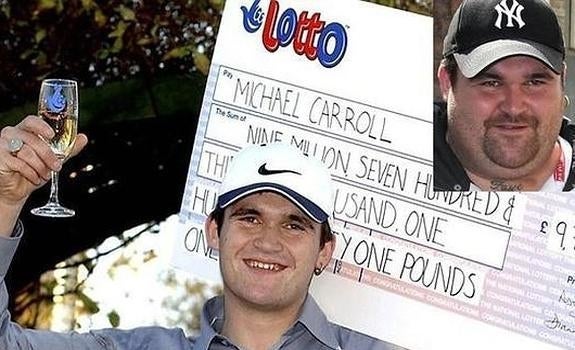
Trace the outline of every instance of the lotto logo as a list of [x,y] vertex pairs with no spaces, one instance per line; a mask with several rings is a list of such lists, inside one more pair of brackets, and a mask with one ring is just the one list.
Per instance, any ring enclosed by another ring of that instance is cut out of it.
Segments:
[[243,13],[243,26],[248,33],[256,33],[264,22],[262,37],[263,46],[270,52],[275,52],[280,46],[285,47],[292,44],[295,52],[299,55],[304,55],[310,60],[317,59],[324,67],[331,68],[340,63],[344,56],[347,46],[347,34],[344,26],[337,22],[333,22],[326,25],[326,22],[321,20],[321,13],[315,13],[310,15],[308,11],[304,11],[299,14],[292,8],[288,8],[278,17],[280,10],[279,2],[275,0],[270,0],[267,15],[260,6],[260,0],[255,0],[249,9],[245,6],[240,6]]

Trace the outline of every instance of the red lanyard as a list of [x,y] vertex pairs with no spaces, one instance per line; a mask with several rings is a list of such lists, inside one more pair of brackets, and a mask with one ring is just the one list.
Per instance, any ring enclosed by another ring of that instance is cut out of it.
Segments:
[[565,180],[565,159],[563,151],[561,150],[560,160],[558,162],[555,167],[554,174],[554,180],[564,182]]

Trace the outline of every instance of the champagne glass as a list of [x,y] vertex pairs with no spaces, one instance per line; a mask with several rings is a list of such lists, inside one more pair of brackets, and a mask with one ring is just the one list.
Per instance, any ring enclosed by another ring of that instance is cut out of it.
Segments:
[[[54,131],[55,135],[51,140],[45,140],[49,143],[52,150],[60,160],[64,160],[69,154],[73,148],[77,133],[78,113],[78,103],[77,82],[72,80],[58,79],[48,79],[42,81],[39,97],[38,111],[38,115],[51,126]],[[31,210],[32,214],[48,217],[71,217],[75,215],[75,211],[60,205],[58,195],[58,172],[52,172],[50,196],[46,205]]]

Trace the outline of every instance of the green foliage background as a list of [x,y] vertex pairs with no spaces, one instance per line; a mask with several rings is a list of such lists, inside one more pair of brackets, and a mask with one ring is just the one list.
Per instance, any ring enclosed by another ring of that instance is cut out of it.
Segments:
[[[40,81],[47,77],[66,77],[78,80],[82,89],[82,127],[91,122],[93,116],[97,116],[99,123],[122,119],[165,115],[192,110],[190,104],[201,97],[188,97],[203,94],[203,80],[208,71],[225,0],[158,0],[154,1],[134,0],[36,0],[30,1],[0,0],[0,126],[16,122],[26,114],[34,112]],[[375,0],[371,2],[424,14],[431,15],[431,0]]]

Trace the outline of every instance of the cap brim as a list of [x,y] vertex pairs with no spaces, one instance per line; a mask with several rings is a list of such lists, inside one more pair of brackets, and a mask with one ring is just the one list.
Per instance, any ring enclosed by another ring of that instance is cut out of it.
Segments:
[[278,193],[284,196],[297,206],[313,220],[319,223],[323,223],[327,221],[329,215],[311,201],[292,190],[284,186],[274,183],[256,183],[236,189],[234,190],[220,195],[217,203],[218,207],[223,208],[240,199],[254,193],[264,191],[270,191]]
[[493,63],[499,60],[510,56],[523,55],[530,56],[540,60],[556,73],[560,74],[563,68],[563,55],[558,51],[541,44],[529,41],[522,41],[502,39],[486,43],[479,46],[467,54],[454,54],[454,57],[462,74],[467,78],[472,78]]

